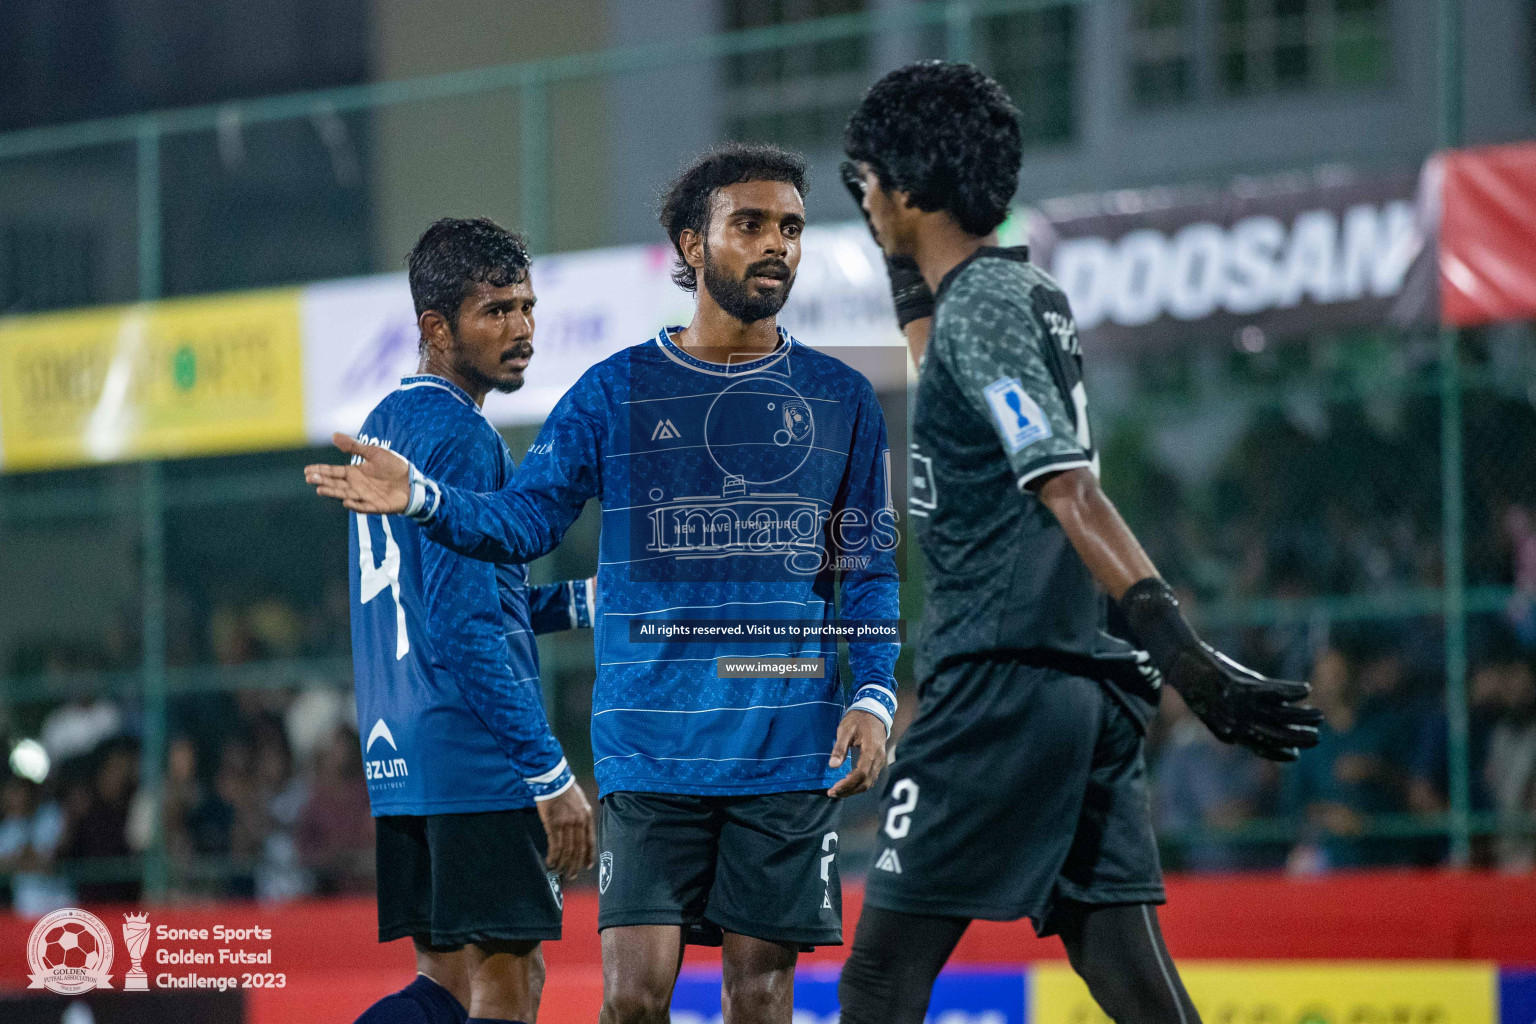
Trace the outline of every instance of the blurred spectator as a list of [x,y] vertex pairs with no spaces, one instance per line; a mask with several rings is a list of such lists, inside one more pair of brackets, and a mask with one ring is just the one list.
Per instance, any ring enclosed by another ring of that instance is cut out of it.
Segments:
[[191,829],[191,817],[204,800],[204,788],[198,776],[197,748],[190,738],[179,734],[168,744],[166,777],[164,781],[162,819],[167,857],[173,865],[183,869],[189,865],[196,851]]
[[1512,505],[1505,510],[1502,524],[1504,535],[1511,545],[1513,569],[1513,592],[1507,610],[1508,619],[1521,643],[1529,651],[1536,651],[1536,517],[1529,508],[1521,505]]
[[[1362,715],[1359,685],[1345,656],[1333,648],[1321,653],[1312,674],[1313,700],[1326,716],[1317,748],[1302,752],[1299,761],[1284,773],[1284,807],[1300,819],[1302,839],[1291,852],[1289,868],[1300,873],[1388,862],[1393,847],[1362,838],[1372,814],[1401,809],[1401,802],[1393,799],[1395,764],[1387,746],[1392,740],[1391,716],[1379,713],[1373,722]],[[1379,658],[1370,672],[1377,697],[1384,697],[1395,687],[1397,670]]]
[[58,763],[90,753],[106,740],[119,735],[122,731],[122,713],[115,703],[102,697],[81,697],[50,712],[43,722],[41,729],[41,741],[52,762]]
[[301,863],[314,873],[319,894],[369,891],[373,875],[373,826],[357,734],[348,727],[337,727],[319,754],[309,797],[299,815],[296,831],[296,843]]
[[[60,863],[113,859],[119,862],[114,865],[92,865],[75,884],[79,897],[85,903],[137,901],[141,883],[126,859],[132,854],[127,835],[129,813],[138,781],[139,754],[135,741],[121,738],[105,742],[89,760],[87,775],[69,783],[64,803],[66,820],[58,855]],[[117,878],[125,873],[133,877]]]
[[1498,668],[1504,708],[1492,730],[1485,769],[1485,780],[1492,797],[1500,828],[1495,851],[1496,863],[1502,870],[1526,872],[1536,870],[1536,839],[1530,831],[1532,817],[1536,815],[1536,672],[1528,661],[1512,661]]
[[258,723],[255,744],[255,787],[259,807],[264,817],[264,830],[255,879],[257,897],[266,900],[291,899],[311,892],[315,882],[300,860],[295,835],[299,817],[308,799],[309,789],[301,777],[294,772],[293,759],[285,732],[275,720],[268,719]]
[[67,882],[52,873],[54,858],[64,827],[64,810],[56,803],[46,800],[42,786],[12,774],[6,778],[0,797],[0,873],[11,874],[12,907],[20,914],[36,917],[74,903],[74,890]]
[[239,737],[228,740],[222,751],[213,783],[191,814],[188,828],[196,854],[226,861],[230,869],[224,888],[228,894],[243,897],[254,896],[254,877],[248,869],[260,847],[266,824],[255,785],[253,748],[248,738]]
[[[1232,829],[1256,816],[1265,793],[1268,773],[1264,762],[1240,748],[1220,742],[1193,714],[1174,690],[1164,689],[1159,714],[1167,723],[1167,733],[1156,760],[1153,784],[1154,822],[1165,838],[1204,829]],[[1252,844],[1203,838],[1182,845],[1181,867],[1193,870],[1227,870],[1258,866],[1264,851]]]
[[334,733],[340,728],[351,728],[355,726],[355,705],[349,693],[330,686],[316,686],[301,692],[293,701],[284,716],[284,727],[293,758],[300,764],[312,764]]

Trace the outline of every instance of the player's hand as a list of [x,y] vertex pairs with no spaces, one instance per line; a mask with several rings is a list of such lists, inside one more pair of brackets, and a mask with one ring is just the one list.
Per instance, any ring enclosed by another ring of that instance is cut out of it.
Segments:
[[1311,691],[1307,683],[1271,679],[1236,663],[1198,638],[1183,615],[1176,597],[1164,581],[1154,576],[1138,581],[1123,594],[1120,604],[1132,629],[1166,682],[1178,691],[1192,711],[1221,741],[1241,745],[1272,761],[1296,761],[1300,750],[1317,746],[1323,712],[1304,703]]
[[378,445],[366,444],[342,433],[332,435],[334,445],[343,452],[356,458],[351,465],[316,464],[305,466],[305,481],[316,488],[317,496],[341,499],[346,508],[352,511],[370,514],[401,514],[407,509],[410,497],[410,464],[400,455]]
[[1271,679],[1241,665],[1200,641],[1197,647],[1182,652],[1173,666],[1164,672],[1166,680],[1177,689],[1190,708],[1222,742],[1239,744],[1272,761],[1296,761],[1300,750],[1317,746],[1324,713],[1303,703],[1310,694],[1310,686],[1303,682]]
[[556,798],[535,803],[548,840],[547,865],[551,871],[568,878],[590,867],[594,861],[595,831],[592,810],[585,794],[579,784],[573,784]]
[[855,709],[847,712],[840,723],[829,764],[833,768],[841,766],[847,758],[851,749],[858,751],[852,771],[827,791],[830,798],[839,799],[869,790],[887,765],[886,745],[888,736],[886,726],[875,715],[863,710]]

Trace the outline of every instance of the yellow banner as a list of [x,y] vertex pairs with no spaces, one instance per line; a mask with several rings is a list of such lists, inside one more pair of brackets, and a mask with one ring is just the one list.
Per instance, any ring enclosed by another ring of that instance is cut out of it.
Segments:
[[[1189,963],[1179,963],[1179,970],[1202,1019],[1209,1024],[1479,1024],[1497,1024],[1496,1003],[1497,970],[1491,965],[1428,962],[1294,963]],[[1038,966],[1031,971],[1030,1024],[1104,1024],[1109,1020],[1094,1003],[1085,985],[1068,966]]]
[[11,471],[130,459],[168,457],[279,447],[305,443],[299,289],[285,289],[212,298],[179,300],[0,320],[0,466]]

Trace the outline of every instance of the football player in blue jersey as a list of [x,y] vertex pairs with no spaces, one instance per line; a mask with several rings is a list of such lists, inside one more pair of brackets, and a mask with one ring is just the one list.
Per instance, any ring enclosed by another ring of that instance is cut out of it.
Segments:
[[[412,937],[420,976],[406,989],[375,1004],[360,1020],[366,1024],[464,1023],[488,1024],[535,1021],[544,974],[540,942],[561,934],[560,878],[591,866],[595,839],[591,811],[544,716],[534,633],[589,624],[590,590],[585,581],[531,589],[523,565],[495,565],[460,555],[427,538],[419,525],[404,517],[355,514],[350,517],[352,624],[356,701],[376,837],[380,942]],[[528,254],[521,238],[489,221],[444,219],[428,228],[408,257],[409,281],[420,328],[420,370],[373,408],[360,435],[444,480],[475,488],[502,488],[517,476],[511,454],[480,408],[488,391],[516,391],[532,356],[534,294]]]
[[450,486],[421,464],[409,467],[377,447],[338,437],[357,465],[308,467],[307,479],[357,512],[407,512],[447,547],[497,561],[528,561],[553,547],[590,497],[602,503],[592,745],[602,801],[599,888],[605,983],[603,1021],[613,1024],[664,1022],[687,941],[723,943],[723,1005],[730,1024],[791,1021],[793,972],[801,948],[842,942],[835,800],[868,789],[883,768],[894,697],[895,635],[849,644],[852,685],[843,687],[828,623],[894,623],[899,613],[886,425],[870,382],[841,361],[800,343],[775,323],[799,267],[807,174],[802,159],[772,147],[729,146],[689,165],[666,192],[660,217],[676,252],[674,281],[698,297],[694,319],[596,364],[555,406],[514,485],[490,495]]

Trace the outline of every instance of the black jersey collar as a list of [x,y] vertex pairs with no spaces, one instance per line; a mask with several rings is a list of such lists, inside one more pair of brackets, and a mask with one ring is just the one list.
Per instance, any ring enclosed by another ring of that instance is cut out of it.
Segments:
[[1029,252],[1027,244],[1009,247],[993,246],[981,246],[968,257],[945,274],[935,292],[935,301],[941,299],[944,293],[962,271],[974,261],[981,258],[999,258],[1028,263],[1029,259]]

